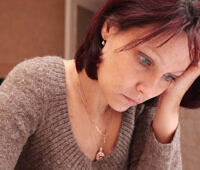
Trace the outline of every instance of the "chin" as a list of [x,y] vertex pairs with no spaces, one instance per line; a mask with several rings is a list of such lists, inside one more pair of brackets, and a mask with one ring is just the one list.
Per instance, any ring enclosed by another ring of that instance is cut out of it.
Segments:
[[114,110],[118,112],[123,112],[127,110],[127,109],[131,107],[130,105],[127,105],[127,103],[124,103],[120,102],[122,103],[118,103],[112,104],[114,103],[111,104],[110,102],[109,106]]
[[123,94],[117,94],[116,96],[116,94],[111,98],[107,98],[108,105],[114,110],[118,112],[123,112],[130,108],[130,107],[134,105],[132,105],[128,102],[126,101],[122,95]]
[[123,112],[127,110],[129,108],[125,107],[127,108],[112,108],[116,111],[119,112]]

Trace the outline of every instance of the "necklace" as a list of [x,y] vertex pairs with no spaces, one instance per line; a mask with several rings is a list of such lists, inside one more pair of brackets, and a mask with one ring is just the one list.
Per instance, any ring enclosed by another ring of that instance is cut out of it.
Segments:
[[[102,137],[103,135],[103,142],[104,140],[103,144],[104,145],[99,147],[97,145],[97,148],[99,148],[96,154],[96,160],[103,159],[101,158],[105,157],[105,155],[103,151],[103,147],[104,146],[106,142],[107,132],[105,128],[105,133],[101,133],[103,132],[97,127],[99,126],[95,125],[96,130]],[[111,114],[111,121],[112,119],[112,115],[114,114]]]
[[[98,149],[98,150],[95,157],[97,161],[98,160],[99,160],[103,158],[104,156],[105,158],[105,153],[103,151],[103,147],[105,144],[106,142],[107,132],[106,127],[104,132],[101,131],[99,127],[98,127],[94,121],[94,120],[91,119],[87,110],[86,107],[85,108],[85,109],[88,114],[89,120],[91,123],[95,128],[95,129],[103,138],[103,146],[101,144],[99,147],[96,142],[96,144]],[[78,77],[79,81],[79,85],[83,93],[85,100],[85,102],[84,102],[82,94],[80,93],[80,89],[79,91],[81,98],[82,101],[84,105],[87,106],[88,104],[87,100],[85,96],[84,92],[82,88],[81,83],[79,76]],[[112,118],[112,113],[111,116]]]

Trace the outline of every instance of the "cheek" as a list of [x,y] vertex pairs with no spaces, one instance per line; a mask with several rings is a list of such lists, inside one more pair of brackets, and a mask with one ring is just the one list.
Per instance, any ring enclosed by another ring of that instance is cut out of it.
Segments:
[[104,58],[102,62],[99,67],[98,72],[98,77],[101,77],[102,81],[104,82],[104,81],[111,84],[117,84],[117,82],[123,81],[124,77],[125,77],[124,74],[126,74],[125,64],[123,60],[120,60],[120,58],[123,58],[118,55],[111,53],[109,53],[105,54],[103,58]]
[[115,73],[115,68],[114,68],[106,62],[106,59],[104,59],[104,60],[99,67],[98,72],[97,70],[98,78],[98,83],[101,89],[104,94],[106,93],[106,94],[111,92],[112,91],[116,88],[117,80],[117,75]]
[[125,70],[123,64],[119,64],[113,60],[112,59],[112,63],[106,62],[109,60],[107,60],[99,67],[98,74],[98,82],[101,89],[104,95],[108,97],[109,96],[123,93],[127,87],[127,82],[128,78],[127,73],[127,69]]

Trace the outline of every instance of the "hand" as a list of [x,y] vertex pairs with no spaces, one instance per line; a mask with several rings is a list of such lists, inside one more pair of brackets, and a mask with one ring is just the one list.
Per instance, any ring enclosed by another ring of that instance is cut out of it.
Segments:
[[167,104],[169,106],[175,107],[179,107],[181,101],[183,97],[187,91],[193,83],[200,75],[200,61],[199,61],[197,66],[191,65],[188,68],[181,76],[177,78],[175,82],[172,82],[169,88],[160,95],[159,100],[159,105],[163,105]]
[[184,95],[193,83],[200,75],[200,60],[197,66],[191,65],[188,68],[181,76],[177,78],[175,82],[171,84],[169,88],[161,94],[159,98],[158,103],[156,110],[156,114],[153,121],[152,126],[155,133],[155,135],[158,141],[162,143],[169,143],[173,137],[175,132],[178,125],[179,117],[179,113],[180,103]]

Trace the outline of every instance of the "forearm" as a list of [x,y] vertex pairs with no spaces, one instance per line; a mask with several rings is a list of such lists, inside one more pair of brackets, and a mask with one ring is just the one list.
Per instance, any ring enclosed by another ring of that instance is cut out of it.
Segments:
[[153,129],[156,137],[159,142],[164,144],[169,143],[170,143],[173,137],[178,125],[179,119],[179,107],[173,107],[173,109],[168,107],[166,107],[168,105],[165,105],[165,107],[161,107],[157,107],[156,113],[152,124]]
[[[167,117],[169,116],[156,116],[156,111],[163,114],[164,112],[159,111],[158,107],[154,107],[149,110],[145,110],[150,113],[142,113],[140,119],[139,118],[137,124],[133,138],[133,145],[132,156],[131,160],[132,160],[130,167],[131,170],[137,169],[138,170],[150,170],[148,169],[159,170],[163,169],[168,170],[182,170],[182,164],[180,146],[180,123],[178,122],[177,129],[175,126],[175,133],[172,132],[173,139],[169,142],[165,143],[165,140],[162,144],[162,141],[157,139],[155,134],[157,133],[157,137],[159,132],[163,137],[166,133],[168,139],[170,135],[170,129],[173,120],[176,119],[165,121],[173,116]],[[177,114],[177,112],[168,109],[168,113],[166,110],[167,109],[165,106],[166,115],[171,113],[171,114]],[[158,132],[154,132],[152,125],[154,120],[155,128],[158,128]],[[139,153],[136,149],[142,147]],[[162,123],[162,118],[164,123],[160,124],[160,119]],[[164,124],[170,127],[162,126]]]

